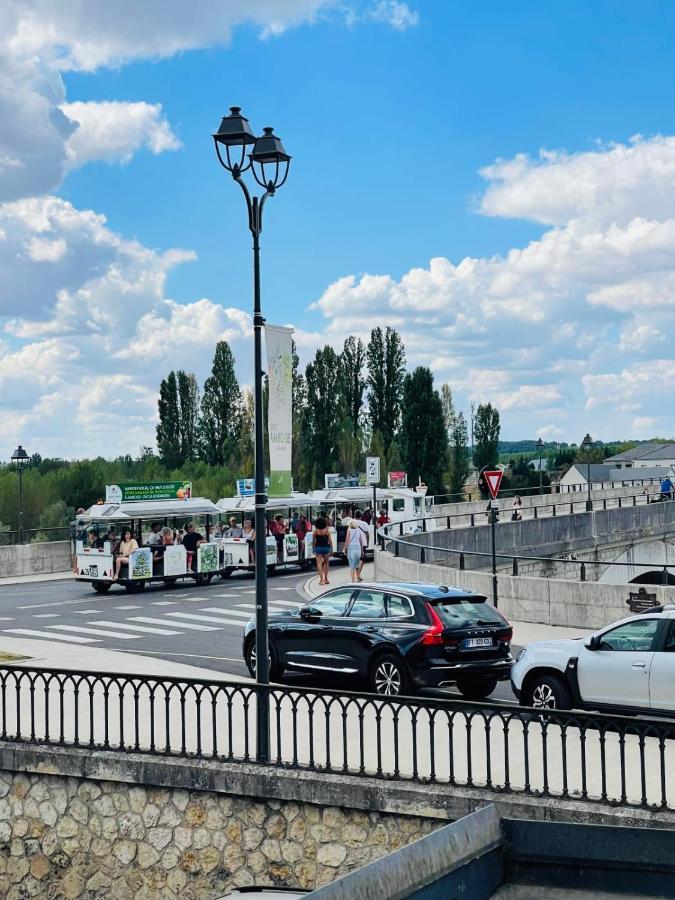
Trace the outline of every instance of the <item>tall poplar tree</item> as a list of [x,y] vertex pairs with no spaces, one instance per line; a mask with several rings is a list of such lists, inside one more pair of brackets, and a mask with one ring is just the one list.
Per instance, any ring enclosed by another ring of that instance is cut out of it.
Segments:
[[486,466],[494,468],[498,461],[498,449],[500,430],[500,418],[498,410],[489,403],[478,405],[475,415],[474,424],[474,451],[473,458],[475,467],[479,471]]
[[178,438],[180,446],[181,463],[195,460],[199,454],[197,445],[199,421],[199,390],[197,380],[194,374],[179,370],[176,374],[179,418]]
[[469,472],[468,427],[464,415],[460,412],[455,417],[450,437],[449,460],[449,494],[454,495],[462,495]]
[[159,419],[156,429],[156,436],[158,453],[163,464],[172,469],[177,467],[182,463],[179,433],[179,411],[176,374],[172,370],[167,377],[161,381],[160,386],[158,404],[158,413]]
[[211,374],[205,382],[201,403],[199,434],[200,455],[208,464],[222,466],[235,464],[239,454],[238,444],[242,415],[242,399],[234,367],[234,358],[229,344],[225,341],[219,341],[216,346]]
[[385,331],[378,327],[372,330],[369,343],[366,351],[368,371],[368,401],[371,432],[380,431],[385,449],[386,453],[397,431],[401,417],[401,402],[405,369],[405,350],[400,336],[396,330],[388,326]]
[[366,360],[366,350],[362,341],[354,336],[350,336],[345,340],[342,352],[339,358],[339,386],[340,400],[345,418],[351,423],[351,436],[356,437],[359,431],[364,401],[364,394],[366,386],[366,379],[364,375],[364,368]]
[[332,347],[327,346],[316,351],[314,360],[307,365],[305,375],[307,396],[302,439],[303,443],[303,451],[307,456],[307,477],[313,488],[322,486],[324,473],[335,471],[338,461],[338,445],[342,420],[338,398],[338,357]]
[[421,478],[428,486],[430,494],[442,494],[444,489],[443,483],[448,461],[448,437],[443,416],[443,406],[438,392],[434,388],[432,371],[425,367],[417,367],[413,372],[405,376],[403,387],[402,420],[400,436],[402,453],[409,480],[409,486],[413,486]]

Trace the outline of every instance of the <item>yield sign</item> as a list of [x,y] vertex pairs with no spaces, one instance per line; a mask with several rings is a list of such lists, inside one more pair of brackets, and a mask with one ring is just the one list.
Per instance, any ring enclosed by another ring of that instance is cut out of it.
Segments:
[[485,471],[483,474],[490,492],[492,499],[496,499],[501,483],[503,476],[503,471],[499,470],[494,470],[490,471]]

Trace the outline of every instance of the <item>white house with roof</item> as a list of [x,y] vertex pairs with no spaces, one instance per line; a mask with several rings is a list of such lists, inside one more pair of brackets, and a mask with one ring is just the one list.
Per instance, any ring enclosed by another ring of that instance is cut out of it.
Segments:
[[668,474],[672,479],[675,474],[675,460],[673,466],[663,466],[618,468],[607,463],[586,465],[585,463],[579,463],[572,465],[559,481],[559,492],[588,491],[588,474],[590,469],[591,490],[615,487],[632,487],[641,488],[653,484],[658,486],[663,478]]
[[645,468],[664,467],[668,469],[675,467],[675,443],[667,443],[645,442],[631,449],[615,455],[604,460],[604,464],[611,465],[618,469],[629,468]]

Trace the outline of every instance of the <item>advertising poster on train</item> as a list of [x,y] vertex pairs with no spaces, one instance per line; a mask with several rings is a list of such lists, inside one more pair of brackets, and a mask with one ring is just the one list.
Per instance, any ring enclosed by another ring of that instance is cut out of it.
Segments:
[[291,494],[292,442],[292,329],[265,324],[265,338],[267,354],[268,400],[268,430],[270,461],[270,478],[269,497],[285,497]]
[[197,559],[198,567],[198,572],[205,573],[217,571],[219,567],[219,548],[217,544],[213,543],[209,543],[198,546],[198,555]]
[[289,534],[284,537],[284,562],[296,562],[299,558],[299,544],[297,535]]
[[167,545],[163,553],[163,574],[167,576],[175,576],[184,574],[187,570],[187,556],[185,547],[182,545]]
[[152,550],[148,547],[143,547],[131,552],[129,556],[129,577],[132,579],[144,579],[152,576]]
[[277,545],[275,537],[268,536],[266,539],[266,559],[267,565],[273,565],[278,562],[277,551]]

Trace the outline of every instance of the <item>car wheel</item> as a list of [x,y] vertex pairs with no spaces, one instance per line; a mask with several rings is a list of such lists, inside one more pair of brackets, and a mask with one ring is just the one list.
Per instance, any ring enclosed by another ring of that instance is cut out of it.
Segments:
[[485,699],[495,690],[497,683],[496,679],[483,678],[470,681],[458,681],[457,688],[465,699],[477,701]]
[[393,696],[404,694],[409,691],[408,679],[404,665],[400,659],[392,654],[386,654],[377,658],[371,668],[369,680],[369,687],[372,692],[380,695]]
[[568,687],[560,677],[550,674],[535,676],[528,682],[523,698],[526,705],[539,709],[570,709],[572,704],[572,698]]
[[108,592],[112,586],[112,582],[97,581],[93,581],[92,586],[95,591],[100,594],[104,594]]
[[[257,659],[255,635],[247,643],[245,654],[245,663],[252,678],[256,678],[256,665]],[[275,649],[270,643],[269,648],[269,676],[272,681],[278,680],[283,675],[283,669],[279,663]]]

